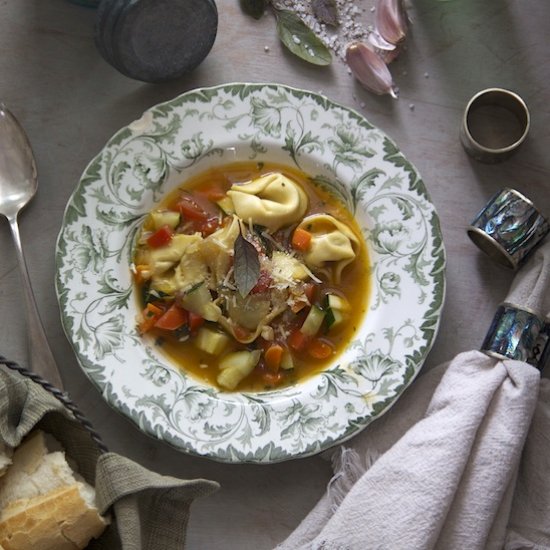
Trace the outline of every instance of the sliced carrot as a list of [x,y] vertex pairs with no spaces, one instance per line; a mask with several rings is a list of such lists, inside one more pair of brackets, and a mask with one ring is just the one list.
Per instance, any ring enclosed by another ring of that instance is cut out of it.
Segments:
[[197,330],[203,325],[205,321],[204,318],[197,314],[192,312],[188,312],[188,316],[189,328],[191,332],[193,332]]
[[310,339],[310,337],[304,334],[298,329],[292,331],[287,341],[291,348],[297,351],[303,351],[306,347]]
[[208,215],[206,211],[195,201],[190,197],[186,195],[182,195],[177,204],[177,208],[184,217],[189,220],[193,220],[204,221],[208,219]]
[[143,283],[146,279],[143,274],[147,271],[149,270],[149,266],[144,264],[139,264],[135,266],[134,277],[135,281],[139,284]]
[[210,201],[215,203],[222,199],[226,196],[226,191],[222,188],[220,184],[211,184],[213,185],[196,192],[201,195],[202,195]]
[[277,373],[280,367],[284,350],[282,346],[278,344],[273,344],[267,348],[264,354],[264,359],[266,368],[273,373]]
[[138,326],[140,333],[144,334],[150,330],[154,327],[156,321],[161,317],[163,313],[163,309],[157,306],[152,303],[148,303],[142,313],[142,320],[140,321]]
[[169,244],[172,238],[174,232],[167,224],[157,230],[150,236],[147,238],[147,242],[150,247],[154,248],[158,248],[165,245]]
[[188,311],[180,307],[174,302],[163,315],[155,322],[154,326],[161,329],[173,331],[178,329],[187,324],[189,319]]
[[310,356],[316,359],[325,359],[329,357],[333,352],[333,348],[331,344],[327,341],[319,338],[314,338],[307,344],[307,351]]
[[308,250],[311,244],[312,234],[308,231],[304,229],[298,227],[294,231],[291,242],[293,248],[299,251],[304,251]]

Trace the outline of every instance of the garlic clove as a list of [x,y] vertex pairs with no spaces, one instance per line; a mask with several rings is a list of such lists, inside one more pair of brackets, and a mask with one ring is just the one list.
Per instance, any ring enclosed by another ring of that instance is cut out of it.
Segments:
[[397,47],[397,46],[385,40],[376,29],[369,33],[368,38],[369,43],[374,46],[377,50],[394,51]]
[[398,95],[398,91],[393,82],[391,74],[385,62],[372,48],[369,44],[362,42],[354,42],[346,47],[346,61],[351,70],[354,75],[364,87],[370,91],[379,95],[390,94],[393,98],[397,99]]
[[374,47],[374,51],[383,59],[386,64],[388,64],[395,60],[400,54],[401,48],[395,45],[388,42],[375,30],[368,35],[368,42]]
[[403,0],[378,0],[376,8],[375,27],[377,31],[383,39],[391,44],[397,45],[405,39],[407,34],[408,22],[406,11],[403,4]]

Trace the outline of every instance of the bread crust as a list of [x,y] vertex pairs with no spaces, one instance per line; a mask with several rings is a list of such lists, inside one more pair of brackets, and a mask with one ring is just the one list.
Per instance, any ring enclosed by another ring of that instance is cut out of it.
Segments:
[[103,531],[107,522],[101,517],[96,509],[89,507],[81,496],[78,484],[60,488],[42,496],[18,500],[5,507],[0,515],[0,546],[7,550],[82,550],[92,538],[97,538]]

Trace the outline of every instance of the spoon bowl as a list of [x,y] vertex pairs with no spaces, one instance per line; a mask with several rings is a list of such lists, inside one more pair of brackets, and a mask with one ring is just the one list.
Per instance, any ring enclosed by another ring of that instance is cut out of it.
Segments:
[[56,363],[48,343],[35,301],[22,248],[17,219],[19,213],[36,194],[38,183],[36,165],[31,146],[23,129],[15,117],[4,105],[0,102],[0,214],[8,220],[15,245],[22,280],[28,329],[28,350],[31,369],[58,388],[62,388],[62,383]]

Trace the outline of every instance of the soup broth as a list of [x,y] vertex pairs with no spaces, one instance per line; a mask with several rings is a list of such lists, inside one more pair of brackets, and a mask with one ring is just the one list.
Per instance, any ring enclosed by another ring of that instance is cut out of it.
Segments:
[[297,383],[322,370],[343,352],[354,336],[366,312],[370,287],[370,266],[366,246],[354,218],[334,196],[313,183],[307,175],[291,167],[268,163],[241,162],[210,169],[191,178],[165,197],[146,218],[137,242],[132,269],[142,312],[137,321],[140,332],[182,369],[202,381],[226,391],[262,391]]

